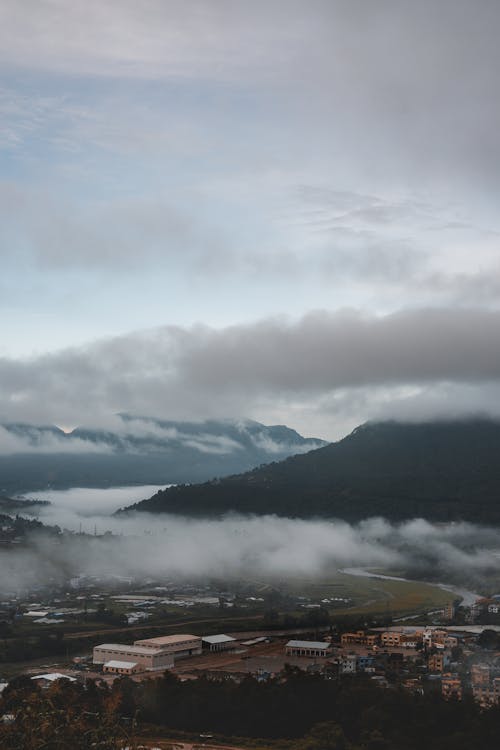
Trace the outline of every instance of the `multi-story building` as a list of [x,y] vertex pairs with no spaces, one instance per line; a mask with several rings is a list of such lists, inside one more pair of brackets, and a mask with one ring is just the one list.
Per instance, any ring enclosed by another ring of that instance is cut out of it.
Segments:
[[449,666],[450,662],[450,657],[448,653],[444,651],[433,654],[428,657],[428,668],[431,673],[441,673],[446,671]]
[[489,665],[483,664],[474,664],[471,668],[471,682],[472,686],[480,687],[484,687],[489,686],[490,682],[490,669]]
[[449,603],[445,605],[443,612],[443,615],[444,619],[450,621],[454,619],[456,612],[456,602],[454,601],[450,601]]
[[378,634],[370,634],[360,630],[360,631],[344,633],[341,637],[341,645],[344,646],[356,644],[365,645],[372,648],[379,642],[379,638]]
[[442,695],[446,699],[450,699],[454,698],[458,700],[461,700],[463,696],[462,686],[461,681],[458,675],[454,673],[444,673],[442,677],[441,684]]
[[381,645],[385,647],[399,647],[401,642],[402,634],[401,632],[393,631],[384,631],[380,637]]

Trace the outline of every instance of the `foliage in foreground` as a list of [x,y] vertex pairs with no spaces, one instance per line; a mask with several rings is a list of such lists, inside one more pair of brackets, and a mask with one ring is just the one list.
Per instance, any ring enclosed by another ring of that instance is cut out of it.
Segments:
[[237,684],[232,681],[203,679],[182,682],[170,674],[142,682],[135,682],[127,678],[116,680],[112,687],[89,681],[86,687],[75,683],[58,682],[45,691],[26,678],[20,678],[5,690],[0,706],[0,714],[13,714],[14,722],[0,724],[0,748],[7,750],[47,750],[134,747],[132,735],[137,721],[155,726],[159,735],[173,730],[197,733],[208,732],[230,737],[262,738],[254,747],[286,746],[289,750],[422,750],[469,750],[474,747],[500,747],[500,707],[484,711],[470,700],[445,702],[439,694],[415,695],[401,691],[380,689],[361,679],[327,680],[318,675],[307,675],[291,669],[285,677],[262,682],[250,677]]

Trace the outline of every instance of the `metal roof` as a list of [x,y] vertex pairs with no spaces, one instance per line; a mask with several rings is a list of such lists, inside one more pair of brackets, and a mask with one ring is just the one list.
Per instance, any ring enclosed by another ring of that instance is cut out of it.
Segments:
[[145,643],[155,645],[159,647],[161,646],[180,645],[193,641],[200,641],[200,637],[188,634],[177,634],[175,635],[162,636],[145,639],[141,639],[136,641],[137,644],[141,644]]
[[122,653],[126,653],[134,655],[145,655],[149,656],[157,654],[163,655],[163,651],[160,647],[156,648],[149,648],[142,646],[115,644],[100,644],[94,648],[97,649]]
[[76,678],[60,673],[54,672],[56,673],[48,673],[35,676],[31,677],[32,681],[33,680],[43,679],[49,681],[55,681],[61,679],[66,679],[70,681],[76,681]]
[[300,640],[291,640],[285,645],[288,647],[294,648],[323,650],[331,647],[331,643],[327,642],[304,641]]
[[205,643],[216,644],[230,642],[235,642],[236,639],[230,636],[223,634],[217,634],[219,635],[208,636],[204,636],[202,639]]
[[108,667],[118,669],[127,669],[132,668],[137,666],[137,663],[124,661],[114,660],[110,660],[104,664],[104,667]]

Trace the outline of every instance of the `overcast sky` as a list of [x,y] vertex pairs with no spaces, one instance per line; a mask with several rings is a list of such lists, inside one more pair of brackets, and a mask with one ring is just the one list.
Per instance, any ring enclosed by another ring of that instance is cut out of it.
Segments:
[[0,252],[0,419],[76,425],[103,422],[116,411],[175,418],[242,417],[289,424],[306,434],[334,440],[365,419],[395,416],[413,418],[500,411],[500,44],[499,0],[253,0],[4,0],[0,5]]

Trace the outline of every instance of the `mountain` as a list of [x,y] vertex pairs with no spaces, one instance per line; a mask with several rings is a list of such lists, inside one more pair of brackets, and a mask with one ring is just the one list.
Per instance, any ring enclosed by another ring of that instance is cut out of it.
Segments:
[[382,516],[395,520],[422,517],[437,521],[464,520],[500,524],[500,422],[484,419],[414,424],[387,422],[364,424],[337,443],[238,475],[197,485],[168,488],[126,510],[179,513],[187,515],[211,516],[231,511],[262,514],[269,513],[290,517],[335,517],[353,521],[372,516]]
[[286,426],[268,426],[252,421],[221,421],[213,420],[197,423],[178,422],[125,415],[119,415],[116,431],[77,428],[68,433],[54,426],[40,426],[12,423],[0,425],[0,493],[16,493],[48,487],[101,486],[136,484],[167,484],[183,482],[201,482],[210,478],[244,471],[274,459],[280,460],[290,455],[304,452],[325,444],[322,440],[305,438]]

